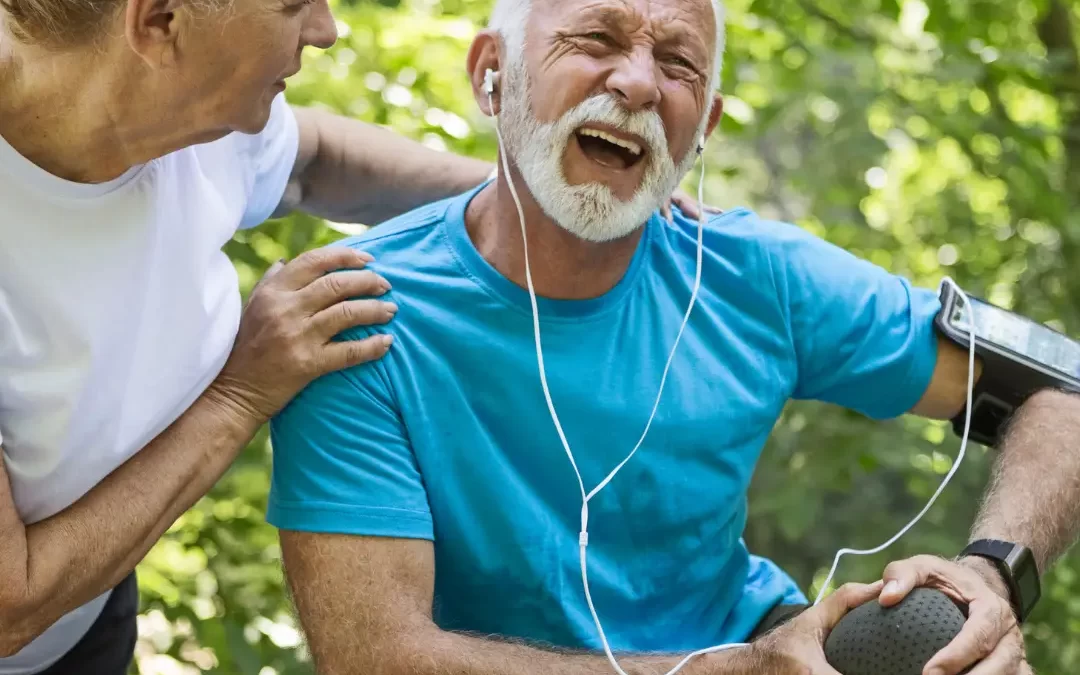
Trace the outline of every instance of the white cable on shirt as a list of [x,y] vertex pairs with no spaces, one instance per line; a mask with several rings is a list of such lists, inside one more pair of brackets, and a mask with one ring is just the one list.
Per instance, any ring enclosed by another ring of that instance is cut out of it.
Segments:
[[[524,212],[511,175],[508,160],[492,98],[492,89],[487,90],[489,105],[496,122],[495,126],[503,168],[509,189],[518,213],[523,242],[526,280],[531,304],[535,344],[540,380],[548,410],[577,480],[582,500],[581,525],[579,536],[580,563],[585,597],[609,663],[618,675],[628,675],[620,666],[611,649],[592,599],[587,575],[588,519],[588,503],[606,486],[634,455],[645,440],[657,411],[675,353],[697,299],[701,281],[705,211],[703,189],[705,176],[704,139],[701,146],[702,164],[698,187],[698,228],[695,276],[690,301],[664,368],[656,398],[642,434],[631,451],[595,488],[588,493],[554,406],[547,380],[542,348],[538,305],[530,267]],[[874,549],[865,551],[843,549],[837,553],[831,570],[814,604],[820,603],[836,571],[840,559],[844,554],[867,555],[882,551],[904,535],[924,516],[956,472],[965,454],[970,427],[974,380],[975,334],[973,308],[962,290],[951,278],[945,277],[941,282],[950,284],[969,308],[968,325],[970,338],[968,390],[965,428],[959,454],[952,468],[933,496],[918,516],[886,543]],[[745,643],[729,643],[706,648],[690,653],[665,675],[675,675],[695,657],[749,645]]]
[[939,293],[946,283],[950,285],[959,296],[968,310],[966,313],[969,338],[967,399],[964,430],[958,455],[949,472],[930,499],[916,517],[888,541],[873,549],[859,550],[845,548],[838,551],[828,575],[823,583],[814,603],[815,606],[821,602],[829,588],[841,558],[844,554],[861,555],[869,555],[876,554],[886,549],[898,540],[923,518],[952,479],[965,456],[969,437],[973,400],[975,360],[975,337],[976,333],[974,313],[975,309],[964,292],[954,280],[949,277],[944,277],[939,286]]
[[[581,525],[579,536],[580,563],[585,596],[607,658],[618,675],[626,675],[613,654],[592,599],[587,575],[588,518],[588,503],[606,486],[634,455],[641,446],[647,435],[657,411],[676,349],[680,341],[697,298],[700,287],[703,251],[703,231],[705,216],[703,193],[705,174],[703,160],[698,189],[699,212],[695,278],[690,301],[664,368],[656,398],[642,434],[630,453],[591,491],[586,492],[583,480],[555,409],[548,385],[542,350],[538,307],[530,266],[524,212],[510,172],[507,156],[496,116],[496,131],[501,151],[501,158],[509,189],[518,212],[523,241],[526,279],[532,310],[534,337],[540,379],[548,410],[564,449],[574,471],[582,498]],[[665,675],[674,675],[696,656],[747,645],[743,643],[736,643],[716,646],[696,651],[687,656]],[[489,91],[489,104],[493,114],[495,108]]]

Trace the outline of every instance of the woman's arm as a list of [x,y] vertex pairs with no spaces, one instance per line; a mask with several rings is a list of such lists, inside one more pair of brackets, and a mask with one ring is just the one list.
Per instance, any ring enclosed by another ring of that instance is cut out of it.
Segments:
[[299,130],[299,152],[284,200],[275,215],[280,216],[294,210],[300,210],[337,222],[376,224],[428,203],[463,192],[483,182],[494,168],[493,164],[434,150],[380,127],[312,108],[294,108]]
[[15,654],[67,613],[117,585],[133,569],[175,519],[211,488],[263,423],[310,381],[325,373],[381,357],[390,345],[382,334],[357,342],[331,342],[332,337],[352,326],[385,323],[393,316],[394,306],[374,299],[348,300],[357,296],[379,296],[389,287],[381,277],[361,269],[371,256],[342,247],[309,252],[286,266],[276,265],[251,294],[230,359],[213,385],[177,421],[69,508],[43,521],[25,526],[17,513],[7,473],[0,453],[0,657]]

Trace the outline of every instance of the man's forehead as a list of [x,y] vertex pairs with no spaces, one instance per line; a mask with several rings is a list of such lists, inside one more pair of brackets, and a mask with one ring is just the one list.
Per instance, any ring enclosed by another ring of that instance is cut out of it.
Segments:
[[694,31],[706,43],[712,42],[716,24],[712,0],[532,0],[532,10],[548,13],[560,23],[572,23],[576,20],[599,19],[614,23],[645,21],[644,29],[652,31],[658,29],[668,32]]

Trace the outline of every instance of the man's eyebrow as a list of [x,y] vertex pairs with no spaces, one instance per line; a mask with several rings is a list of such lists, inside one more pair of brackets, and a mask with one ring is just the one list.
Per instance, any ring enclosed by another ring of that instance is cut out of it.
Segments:
[[680,28],[675,28],[668,25],[663,25],[657,29],[657,44],[665,46],[669,46],[673,45],[684,46],[692,50],[698,56],[707,57],[709,50],[705,39],[697,33]]
[[[615,11],[608,7],[591,7],[582,10],[565,21],[563,32],[567,34],[586,29],[590,25],[601,25],[608,28],[625,31],[625,25],[631,18],[641,20],[641,16],[632,16],[624,11]],[[696,32],[680,27],[672,26],[667,22],[658,20],[653,22],[656,27],[657,43],[664,46],[678,45],[689,47],[696,55],[706,58],[709,51],[706,40]]]

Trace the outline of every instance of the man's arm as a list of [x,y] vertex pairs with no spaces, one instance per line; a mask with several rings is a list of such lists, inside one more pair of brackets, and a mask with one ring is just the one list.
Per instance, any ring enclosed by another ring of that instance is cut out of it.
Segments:
[[347,344],[330,342],[336,333],[360,323],[378,323],[390,319],[375,300],[345,300],[360,294],[378,294],[382,279],[370,272],[354,270],[366,264],[365,254],[344,248],[309,253],[283,267],[276,265],[252,292],[231,357],[215,383],[172,425],[70,507],[46,520],[27,526],[20,519],[14,503],[9,478],[0,453],[0,657],[14,655],[64,615],[117,585],[129,573],[173,522],[214,484],[258,429],[291,396],[317,375],[382,356],[387,350],[378,337]]
[[[971,540],[996,539],[1022,544],[1030,548],[1042,574],[1073,544],[1080,532],[1080,396],[1053,391],[1039,392],[1016,412],[1004,436],[992,477],[971,534]],[[900,601],[912,588],[926,586],[938,588],[969,606],[969,617],[962,632],[927,665],[939,668],[942,675],[955,675],[980,659],[990,673],[1027,673],[1022,638],[1009,598],[1009,589],[994,566],[981,557],[967,557],[957,562],[931,556],[920,556],[888,565],[883,576],[888,583],[880,599],[888,606]]]
[[[937,359],[930,383],[920,400],[910,412],[916,415],[934,420],[951,420],[965,409],[968,392],[970,355],[968,350],[960,347],[943,336],[937,335]],[[974,373],[972,384],[977,384],[981,375],[983,366],[980,358],[976,354]]]
[[493,164],[430,149],[423,145],[376,126],[313,108],[294,108],[299,130],[299,152],[284,198],[274,216],[282,216],[293,210],[300,210],[338,222],[375,224],[409,211],[419,206],[463,192],[483,182],[494,168]]
[[[428,540],[368,537],[287,531],[280,532],[287,579],[319,674],[324,675],[546,675],[610,675],[612,668],[605,655],[554,650],[514,642],[447,632],[438,628],[432,618],[435,567],[432,543]],[[739,648],[698,657],[679,672],[688,675],[783,675],[806,672],[804,667],[795,667],[779,652]],[[621,666],[629,675],[655,675],[665,673],[680,662],[683,656],[643,655],[616,655]],[[845,610],[832,608],[839,621]]]
[[[997,539],[1021,543],[1031,549],[1039,570],[1042,575],[1067,551],[1080,535],[1080,396],[1054,391],[1045,391],[1036,394],[1017,411],[1005,434],[991,480],[972,531],[971,540]],[[975,566],[982,566],[981,557],[970,560]]]

